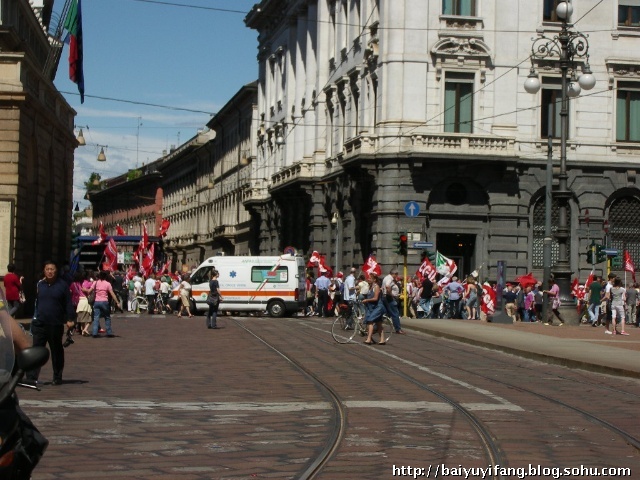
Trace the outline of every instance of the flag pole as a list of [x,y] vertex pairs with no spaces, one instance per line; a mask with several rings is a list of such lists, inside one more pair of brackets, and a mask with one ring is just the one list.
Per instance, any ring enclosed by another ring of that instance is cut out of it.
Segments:
[[409,301],[407,293],[407,254],[405,253],[403,257],[403,296],[404,300],[403,303],[403,317],[407,317],[407,313],[408,301]]

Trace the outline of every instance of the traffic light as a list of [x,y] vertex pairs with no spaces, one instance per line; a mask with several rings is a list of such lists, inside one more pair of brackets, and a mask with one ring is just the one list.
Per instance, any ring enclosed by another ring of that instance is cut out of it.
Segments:
[[396,254],[400,254],[401,249],[400,242],[400,238],[401,234],[399,233],[394,236],[394,251]]
[[424,262],[425,258],[428,258],[431,263],[435,265],[436,259],[436,252],[427,250],[423,250],[421,254],[421,261]]
[[594,264],[596,263],[594,258],[592,245],[589,245],[587,248],[587,262],[590,264]]
[[623,264],[623,260],[622,255],[619,254],[611,258],[611,267],[617,269],[622,268]]
[[399,241],[399,254],[405,256],[407,256],[408,252],[408,246],[407,241],[408,243],[408,238],[406,234],[400,234]]
[[601,245],[597,244],[599,245],[596,245],[596,263],[598,263],[603,262],[607,260],[607,256],[605,252],[604,253],[605,246]]
[[407,255],[407,241],[408,239],[406,233],[398,232],[394,238],[395,248],[395,253],[401,255]]

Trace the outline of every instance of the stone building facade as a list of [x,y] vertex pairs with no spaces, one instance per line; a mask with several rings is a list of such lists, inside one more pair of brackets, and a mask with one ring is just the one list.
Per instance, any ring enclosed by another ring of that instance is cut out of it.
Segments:
[[[414,240],[432,241],[436,250],[457,261],[462,275],[482,266],[481,277],[495,280],[497,260],[506,260],[508,279],[531,271],[541,276],[547,142],[547,114],[550,109],[557,122],[560,73],[558,62],[533,62],[543,89],[533,96],[522,88],[531,68],[532,37],[557,35],[561,26],[553,12],[557,1],[515,2],[508,0],[262,0],[245,18],[246,25],[259,33],[259,66],[256,159],[252,166],[253,178],[262,187],[251,192],[250,208],[260,216],[260,253],[273,253],[291,245],[306,253],[316,250],[335,260],[336,266],[359,265],[373,251],[386,270],[403,262],[394,251],[394,237],[403,230]],[[571,270],[584,281],[590,269],[584,253],[592,239],[629,252],[640,263],[640,186],[636,172],[640,158],[640,54],[640,25],[633,23],[636,2],[573,0],[575,28],[589,35],[589,63],[598,83],[593,90],[570,100],[567,160],[570,235],[568,248]],[[420,261],[418,249],[409,251],[409,271],[414,272]],[[405,214],[405,206],[413,200],[421,210],[415,218]],[[560,138],[553,138],[554,171],[559,163]],[[558,205],[554,200],[553,223],[557,225]],[[558,244],[553,242],[553,261],[558,258]]]
[[48,34],[51,2],[30,2],[26,0],[0,0],[0,118],[0,268],[3,273],[7,263],[14,262],[19,273],[25,276],[25,290],[28,299],[34,299],[35,285],[41,274],[43,261],[50,259],[60,262],[68,261],[71,230],[74,151],[77,146],[73,130],[75,112],[56,89],[52,81],[52,61],[56,53],[51,46],[54,42]]

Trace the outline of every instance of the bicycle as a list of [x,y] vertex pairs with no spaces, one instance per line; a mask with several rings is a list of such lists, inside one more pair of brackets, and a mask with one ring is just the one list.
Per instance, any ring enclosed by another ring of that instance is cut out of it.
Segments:
[[161,293],[157,293],[155,298],[154,305],[154,309],[155,313],[161,313],[163,314],[168,313],[172,313],[173,310],[165,300],[162,294]]
[[[348,343],[358,334],[363,337],[367,335],[367,331],[368,325],[364,323],[365,312],[363,303],[356,301],[351,304],[340,304],[340,313],[333,323],[331,330],[332,335],[335,341],[342,344]],[[392,319],[384,313],[382,325],[383,331],[382,333],[387,343],[390,341],[392,332],[394,331]],[[378,333],[377,326],[374,326],[374,334]]]
[[140,313],[145,312],[148,310],[148,301],[146,297],[138,295],[131,302],[131,308],[132,312],[136,313]]

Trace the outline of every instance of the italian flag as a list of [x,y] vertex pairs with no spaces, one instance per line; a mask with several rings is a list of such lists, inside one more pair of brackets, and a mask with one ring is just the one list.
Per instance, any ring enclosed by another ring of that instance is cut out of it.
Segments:
[[64,23],[64,27],[69,34],[67,38],[69,45],[69,77],[71,81],[77,84],[81,99],[82,104],[84,101],[84,86],[83,63],[82,19],[81,8],[81,0],[72,0],[66,17]]
[[457,266],[453,260],[446,257],[439,252],[436,252],[436,269],[438,273],[444,276],[452,276],[457,270]]

